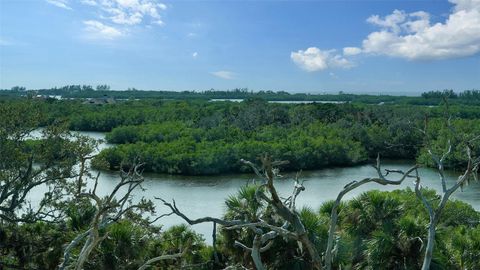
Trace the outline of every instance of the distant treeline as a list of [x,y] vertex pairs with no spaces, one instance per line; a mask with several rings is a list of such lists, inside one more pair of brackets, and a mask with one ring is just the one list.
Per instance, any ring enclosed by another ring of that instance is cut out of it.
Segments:
[[480,104],[480,90],[466,90],[457,94],[452,90],[434,91],[426,92],[419,96],[368,95],[366,94],[349,94],[341,91],[337,94],[323,94],[291,93],[284,91],[253,91],[246,88],[239,88],[225,91],[212,89],[204,91],[166,91],[138,90],[134,88],[130,88],[127,90],[118,91],[110,90],[110,86],[106,85],[99,85],[95,87],[88,85],[68,85],[57,88],[28,90],[24,87],[16,86],[9,89],[0,90],[0,97],[21,97],[19,96],[33,97],[37,95],[52,96],[61,96],[64,98],[101,98],[106,96],[118,99],[147,99],[151,98],[160,99],[238,99],[259,98],[271,101],[326,101],[349,102],[372,104],[387,103],[421,105],[437,105],[445,97],[450,98],[452,103],[467,104]]
[[466,90],[457,94],[452,90],[445,90],[441,91],[431,91],[422,93],[422,97],[426,99],[442,99],[446,98],[451,99],[467,99],[480,100],[480,90]]

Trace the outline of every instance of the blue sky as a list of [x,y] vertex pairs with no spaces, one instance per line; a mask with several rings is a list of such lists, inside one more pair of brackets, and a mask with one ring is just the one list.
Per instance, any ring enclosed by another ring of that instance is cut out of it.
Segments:
[[71,84],[109,84],[115,89],[188,90],[227,89],[247,87],[254,90],[283,90],[292,92],[333,93],[340,91],[355,93],[416,94],[424,91],[450,88],[457,90],[480,88],[480,0],[422,1],[389,1],[173,1],[139,0],[0,0],[0,89],[20,85],[30,88],[46,88]]

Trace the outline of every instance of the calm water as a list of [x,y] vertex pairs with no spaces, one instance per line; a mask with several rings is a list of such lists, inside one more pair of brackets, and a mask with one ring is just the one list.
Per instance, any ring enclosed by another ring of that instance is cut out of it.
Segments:
[[[201,177],[163,175],[159,174],[145,174],[144,191],[138,190],[132,194],[136,200],[142,197],[154,200],[154,197],[160,197],[167,200],[175,199],[179,208],[188,216],[193,219],[205,216],[220,217],[225,209],[224,201],[229,196],[236,193],[238,188],[251,182],[254,177],[253,173],[244,175],[229,175]],[[306,189],[297,199],[297,206],[308,205],[314,209],[318,208],[323,202],[335,199],[339,191],[348,183],[354,180],[360,180],[367,177],[377,176],[375,170],[369,165],[364,165],[347,168],[336,168],[304,172],[301,177],[305,182]],[[452,197],[464,201],[472,205],[476,210],[480,210],[480,183],[476,182],[465,188],[462,193],[459,189]],[[387,190],[401,189],[414,186],[412,179],[406,179],[401,186],[384,186],[373,183],[366,184],[346,194],[345,199],[349,199],[365,191],[375,189],[388,191]],[[436,172],[431,169],[419,169],[423,185],[440,191],[442,186]],[[98,189],[99,193],[108,194],[118,181],[117,173],[109,172],[102,172]],[[275,184],[279,192],[286,197],[290,196],[293,186],[292,174],[286,173],[282,179],[278,179]],[[212,224],[201,224],[192,226],[194,230],[204,235],[207,241],[211,241]],[[408,162],[390,161],[384,161],[383,168],[407,170],[412,164]],[[184,222],[180,218],[173,216],[160,219],[159,223],[167,227]],[[160,202],[156,201],[157,210],[158,214],[168,213],[168,209]],[[453,172],[447,172],[449,185],[454,183],[458,174]],[[104,134],[96,132],[81,132],[97,139],[102,139]],[[41,198],[41,192],[35,192],[32,197],[32,202]],[[109,147],[105,143],[101,147]],[[393,181],[399,177],[391,177]]]
[[[315,101],[307,100],[303,101],[290,101],[286,100],[288,101],[267,101],[270,103],[290,104],[307,104],[314,103],[333,104],[338,104],[347,103],[344,101],[323,101],[319,100]],[[226,101],[235,102],[242,102],[245,100],[243,99],[210,99],[210,102],[222,102]]]

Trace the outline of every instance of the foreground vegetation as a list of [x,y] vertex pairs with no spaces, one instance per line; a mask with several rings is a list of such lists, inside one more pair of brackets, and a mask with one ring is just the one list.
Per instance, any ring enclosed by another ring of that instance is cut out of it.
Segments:
[[[370,191],[342,204],[338,225],[337,244],[332,269],[420,269],[422,262],[422,251],[425,247],[428,216],[412,190],[399,190],[392,192]],[[177,254],[189,246],[184,256],[176,260],[165,260],[155,265],[157,269],[220,269],[228,265],[244,265],[249,268],[253,267],[253,263],[249,258],[249,252],[234,245],[235,241],[246,243],[252,243],[254,235],[250,230],[232,231],[222,230],[217,241],[216,260],[212,248],[204,242],[203,238],[184,225],[175,226],[168,229],[152,226],[147,227],[125,220],[108,227],[105,231],[109,236],[92,252],[84,269],[138,269],[147,259],[163,254]],[[84,205],[69,212],[65,221],[58,224],[41,222],[22,224],[1,224],[2,244],[1,264],[5,267],[14,266],[20,269],[54,269],[60,264],[65,243],[69,243],[78,233],[88,229],[94,213],[94,206]],[[448,203],[440,224],[431,269],[478,269],[480,265],[480,213],[475,211],[467,204],[457,201]],[[267,269],[311,269],[309,263],[298,249],[295,241],[277,238],[270,249],[262,254],[262,259]],[[299,214],[308,232],[309,238],[319,250],[325,250],[332,202],[327,202],[318,209],[313,209],[306,207],[299,210]],[[259,205],[254,202],[256,186],[247,186],[226,201],[227,208],[225,216],[257,215],[264,205]],[[434,200],[436,196],[432,190],[426,193],[429,200]]]

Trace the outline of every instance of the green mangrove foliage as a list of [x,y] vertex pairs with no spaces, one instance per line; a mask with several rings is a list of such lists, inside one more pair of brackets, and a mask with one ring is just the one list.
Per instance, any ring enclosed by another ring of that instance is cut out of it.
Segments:
[[[448,123],[439,119],[435,119],[429,122],[426,137],[426,143],[434,152],[439,153],[445,152],[448,148],[449,142],[452,147],[450,155],[447,156],[444,162],[445,168],[451,169],[462,168],[466,167],[468,160],[468,156],[466,152],[466,143],[471,144],[472,156],[480,156],[480,119],[474,119],[470,120],[464,119],[458,119],[452,120]],[[428,152],[426,146],[420,150],[418,161],[429,166],[435,166]]]
[[[248,99],[242,102],[211,102],[199,100],[138,100],[122,101],[102,106],[85,104],[80,100],[18,100],[0,101],[0,107],[8,102],[9,106],[20,107],[27,102],[34,104],[43,116],[38,126],[43,126],[63,121],[73,130],[108,132],[105,139],[114,146],[103,151],[95,161],[97,167],[116,169],[122,164],[127,164],[137,157],[146,164],[145,171],[179,174],[211,174],[235,172],[243,172],[244,168],[237,162],[241,158],[253,160],[264,152],[292,161],[287,170],[312,169],[359,164],[380,154],[382,158],[401,159],[418,159],[422,164],[432,165],[425,153],[427,143],[434,149],[445,148],[445,135],[450,129],[444,125],[447,114],[451,116],[453,124],[461,126],[455,133],[462,138],[478,134],[478,120],[480,116],[480,107],[463,105],[435,106],[431,107],[410,105],[368,105],[359,103],[333,104],[284,104],[272,103],[259,99]],[[457,168],[464,166],[463,153],[451,155],[448,167]],[[427,122],[427,136],[421,132],[425,127]],[[456,140],[449,135],[450,140]]]
[[319,122],[297,127],[286,128],[271,126],[266,126],[255,132],[246,132],[236,127],[226,126],[221,126],[209,129],[190,128],[181,123],[174,123],[169,122],[162,124],[141,126],[137,127],[133,126],[116,128],[107,136],[109,142],[120,142],[125,143],[103,151],[97,158],[106,160],[111,170],[117,168],[123,160],[131,160],[137,157],[146,164],[145,169],[149,171],[182,174],[214,174],[230,172],[242,172],[246,169],[239,161],[243,158],[253,160],[263,153],[267,152],[291,162],[287,168],[291,170],[308,169],[330,166],[344,166],[357,164],[366,160],[367,154],[361,144],[351,139],[345,131]]
[[[175,108],[171,103],[162,104],[170,109],[156,119],[139,125],[126,125],[115,127],[105,136],[108,142],[117,145],[103,151],[96,161],[98,167],[103,166],[110,169],[115,169],[137,157],[148,165],[144,168],[148,171],[164,173],[201,175],[246,171],[238,161],[243,158],[253,160],[259,155],[266,152],[291,162],[286,170],[315,169],[333,166],[347,166],[361,163],[379,154],[384,158],[401,159],[417,159],[426,165],[431,165],[424,156],[427,137],[421,132],[427,120],[428,141],[436,148],[445,146],[444,134],[450,129],[441,124],[444,120],[442,111],[438,108],[406,107],[358,106],[347,104],[336,105],[328,104],[305,104],[297,105],[271,104],[258,100],[251,100],[240,104],[228,103],[174,102]],[[478,126],[477,114],[479,109],[451,107],[451,114],[459,119],[459,125],[473,127],[469,129],[458,128],[458,136],[471,136],[477,133],[473,126]],[[457,168],[465,166],[461,161],[464,152],[450,158],[455,161],[450,167]]]

